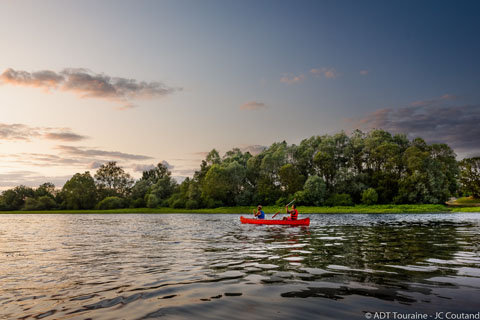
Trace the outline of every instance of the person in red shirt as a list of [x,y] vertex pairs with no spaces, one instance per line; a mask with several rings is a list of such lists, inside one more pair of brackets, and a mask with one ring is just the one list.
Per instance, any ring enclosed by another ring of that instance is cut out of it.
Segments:
[[294,203],[291,207],[291,210],[288,210],[288,206],[286,206],[286,212],[290,214],[290,216],[288,217],[284,217],[283,220],[297,220],[298,218],[298,211],[295,204]]

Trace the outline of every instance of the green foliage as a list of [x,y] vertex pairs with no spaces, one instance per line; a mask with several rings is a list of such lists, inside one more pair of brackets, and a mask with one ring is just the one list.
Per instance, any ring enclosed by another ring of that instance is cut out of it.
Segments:
[[41,196],[37,198],[29,198],[25,199],[25,203],[23,209],[24,210],[36,211],[39,210],[51,210],[57,208],[57,205],[53,198],[45,195],[46,196]]
[[142,199],[136,199],[132,201],[130,207],[133,208],[142,208],[146,207],[146,202]]
[[480,198],[480,157],[475,157],[471,158],[467,158],[459,162],[460,168],[460,182],[462,190],[465,194],[473,196],[475,198]]
[[287,163],[280,168],[278,173],[281,185],[286,195],[292,195],[296,192],[302,189],[303,185],[305,182],[305,178],[295,166],[291,163]]
[[351,196],[348,194],[343,193],[341,194],[335,194],[328,198],[325,202],[326,205],[329,206],[352,206],[353,204],[353,202]]
[[[405,135],[393,135],[383,130],[373,130],[367,133],[357,130],[348,135],[343,132],[332,135],[315,136],[302,140],[299,145],[288,145],[285,141],[274,143],[255,156],[236,148],[226,152],[223,157],[214,149],[209,152],[192,178],[188,178],[179,184],[173,179],[167,163],[160,163],[152,169],[144,171],[141,178],[136,182],[114,162],[106,163],[96,171],[93,189],[90,175],[75,174],[59,193],[52,184],[47,183],[33,189],[23,186],[3,191],[0,197],[0,210],[18,210],[28,208],[52,207],[53,203],[41,197],[47,197],[59,204],[61,208],[94,208],[98,201],[111,197],[122,198],[125,206],[137,207],[146,206],[152,209],[164,206],[172,208],[189,208],[193,210],[223,206],[243,206],[284,204],[294,197],[299,205],[348,205],[364,203],[395,204],[440,204],[457,194],[460,183],[464,194],[480,196],[479,178],[480,174],[480,162],[478,158],[466,159],[460,163],[462,170],[459,183],[459,169],[455,154],[449,146],[444,144],[428,144],[419,137],[410,142]],[[49,202],[40,205],[40,198]]]
[[69,209],[90,209],[94,208],[96,204],[97,192],[95,182],[88,171],[82,174],[78,173],[74,175],[71,179],[67,181],[62,189],[62,196],[64,200],[62,207]]
[[298,204],[307,205],[319,206],[323,204],[326,196],[326,185],[322,178],[317,175],[311,175],[305,183],[302,191],[298,191],[295,195]]
[[148,194],[146,200],[146,204],[148,208],[155,208],[159,205],[159,201],[156,195],[152,194]]
[[468,197],[463,197],[455,200],[455,203],[462,204],[480,205],[480,198]]
[[98,203],[97,208],[101,210],[119,209],[127,207],[126,206],[126,201],[123,199],[119,197],[113,196],[105,198]]
[[117,165],[115,161],[112,161],[107,163],[100,166],[94,176],[98,187],[101,198],[108,196],[118,196],[123,197],[127,196],[130,192],[134,181],[130,175]]
[[44,183],[37,188],[34,192],[35,199],[43,196],[47,196],[53,199],[54,198],[56,193],[55,187],[56,186],[52,183],[46,182],[48,183]]
[[362,198],[361,200],[363,204],[369,205],[373,205],[377,203],[378,199],[378,195],[375,189],[373,188],[369,188],[365,190],[364,190],[362,194]]

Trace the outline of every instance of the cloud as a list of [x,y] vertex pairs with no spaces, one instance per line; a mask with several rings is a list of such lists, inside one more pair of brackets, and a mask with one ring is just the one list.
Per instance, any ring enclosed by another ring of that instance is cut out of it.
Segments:
[[267,109],[268,107],[265,103],[253,101],[245,103],[239,108],[242,110],[250,110],[248,111],[256,110]]
[[339,75],[339,73],[333,68],[328,68],[322,67],[324,68],[312,68],[309,72],[317,76],[323,76],[328,79],[332,79],[338,77]]
[[21,86],[29,86],[43,89],[49,92],[54,90],[69,91],[74,93],[83,98],[94,98],[123,103],[121,108],[131,108],[133,105],[130,100],[143,99],[150,99],[163,97],[181,89],[182,88],[171,88],[160,82],[148,82],[118,77],[111,77],[102,73],[98,74],[87,69],[79,68],[68,68],[63,70],[58,73],[50,70],[44,70],[30,73],[25,71],[8,68],[0,76],[0,83]]
[[378,110],[355,122],[355,127],[362,129],[366,129],[381,128],[393,133],[405,133],[409,138],[422,137],[428,142],[433,143],[446,143],[459,152],[465,153],[478,152],[480,149],[480,105],[465,105],[447,106],[437,105],[431,102],[423,104],[416,103],[409,106],[397,109],[391,108],[387,108]]
[[142,172],[154,169],[156,166],[152,164],[145,164],[147,165],[141,164],[136,164],[132,166],[133,171],[136,172]]
[[31,153],[17,153],[15,154],[2,154],[0,155],[4,162],[12,162],[17,165],[21,164],[25,166],[29,166],[50,167],[56,166],[65,167],[76,167],[87,168],[91,169],[91,158],[77,158],[67,157],[60,155],[51,154]]
[[46,182],[51,182],[58,188],[62,187],[67,180],[71,178],[71,176],[45,176],[35,172],[31,171],[14,171],[6,173],[0,173],[0,189],[4,189],[3,190],[15,187],[23,184],[30,187],[37,187],[42,184]]
[[22,124],[10,124],[0,123],[0,139],[5,140],[17,141],[19,140],[28,141],[32,138],[40,135],[38,128],[32,127]]
[[175,166],[171,165],[171,164],[164,160],[160,162],[166,167],[166,168],[170,170],[174,169]]
[[23,124],[12,124],[0,123],[0,140],[19,141],[29,141],[36,138],[42,138],[50,140],[73,141],[78,141],[83,140],[88,138],[88,137],[74,133],[68,128],[59,128],[37,127],[33,127]]
[[105,162],[94,161],[90,163],[87,166],[88,169],[94,170],[100,168]]
[[362,70],[358,73],[360,73],[360,75],[368,75],[369,74],[369,70]]
[[254,156],[259,154],[264,151],[267,147],[266,146],[258,145],[250,145],[248,146],[247,146],[240,148],[242,152],[249,152]]
[[90,149],[83,147],[78,147],[70,146],[60,145],[56,148],[63,153],[75,156],[88,157],[86,158],[97,157],[102,157],[114,159],[127,160],[146,160],[153,159],[152,157],[141,155],[131,154],[115,151],[109,151],[94,149]]
[[71,141],[78,141],[86,139],[88,137],[70,132],[49,132],[44,134],[44,138],[51,140]]
[[294,84],[302,82],[305,78],[305,75],[302,74],[298,75],[293,75],[285,74],[285,75],[281,77],[280,82],[288,84]]
[[196,171],[200,169],[198,168],[187,168],[189,169],[184,169],[174,170],[174,174],[176,175],[183,176],[193,176]]
[[438,105],[444,103],[448,101],[455,100],[459,97],[456,96],[451,94],[445,94],[440,97],[431,99],[414,101],[410,105],[410,106],[417,107],[422,107],[434,105]]
[[192,155],[201,157],[202,158],[206,158],[206,156],[210,153],[208,152],[193,152]]

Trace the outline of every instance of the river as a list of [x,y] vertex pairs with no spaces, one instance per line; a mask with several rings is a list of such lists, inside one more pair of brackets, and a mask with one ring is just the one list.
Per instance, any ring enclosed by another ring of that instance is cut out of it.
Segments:
[[382,315],[378,312],[395,312],[399,314],[426,313],[432,319],[436,312],[466,313],[471,314],[480,312],[480,214],[468,213],[437,214],[330,214],[302,215],[311,217],[311,227],[241,225],[237,214],[12,214],[0,215],[0,318],[11,319],[317,319],[362,319]]

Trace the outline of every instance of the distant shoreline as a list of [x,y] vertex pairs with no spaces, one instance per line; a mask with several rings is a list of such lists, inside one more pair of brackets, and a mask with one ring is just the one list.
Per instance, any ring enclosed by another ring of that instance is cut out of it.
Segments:
[[[400,213],[438,213],[461,212],[480,212],[480,207],[450,207],[443,205],[437,205],[424,204],[420,205],[374,205],[370,206],[362,205],[352,206],[324,207],[316,207],[298,206],[299,214],[340,214],[344,213],[359,214]],[[155,208],[131,208],[108,210],[57,210],[35,211],[0,211],[0,214],[131,214],[135,213],[144,214],[173,214],[190,213],[213,214],[239,214],[250,215],[255,208],[253,207],[239,207],[224,207],[209,209],[176,209],[167,207]],[[263,210],[266,214],[267,218],[281,210],[276,218],[286,215],[284,208],[276,206],[264,206]]]

